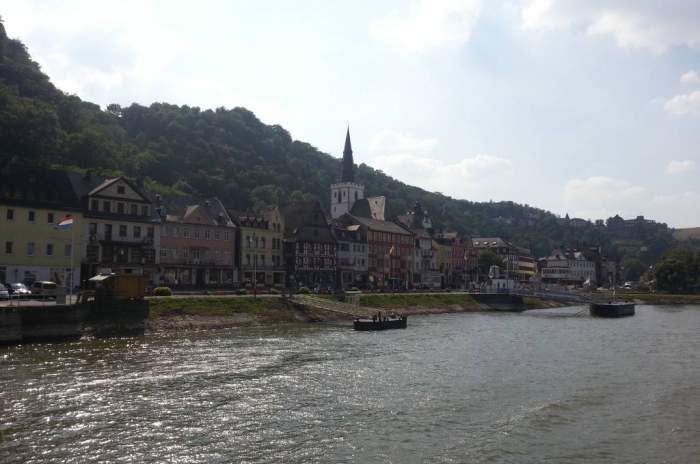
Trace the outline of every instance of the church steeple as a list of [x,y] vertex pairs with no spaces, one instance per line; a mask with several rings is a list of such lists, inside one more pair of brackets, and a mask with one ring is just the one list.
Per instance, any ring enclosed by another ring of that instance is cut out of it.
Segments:
[[354,182],[354,167],[353,154],[351,144],[349,130],[349,126],[347,130],[343,155],[341,177],[340,182]]

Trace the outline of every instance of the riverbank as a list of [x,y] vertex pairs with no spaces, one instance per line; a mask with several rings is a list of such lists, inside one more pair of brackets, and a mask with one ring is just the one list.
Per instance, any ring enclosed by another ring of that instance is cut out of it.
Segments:
[[[175,331],[179,330],[261,326],[287,324],[300,324],[352,320],[350,316],[328,311],[302,308],[278,298],[258,298],[248,297],[226,298],[207,297],[203,298],[195,297],[177,298],[161,297],[149,299],[150,313],[146,328],[150,331]],[[471,295],[442,293],[444,294],[365,294],[360,297],[360,306],[386,311],[393,311],[408,315],[416,315],[467,312],[485,312],[493,309],[489,306],[478,302]],[[536,298],[524,298],[525,309],[540,309],[566,306],[562,302],[547,301]]]

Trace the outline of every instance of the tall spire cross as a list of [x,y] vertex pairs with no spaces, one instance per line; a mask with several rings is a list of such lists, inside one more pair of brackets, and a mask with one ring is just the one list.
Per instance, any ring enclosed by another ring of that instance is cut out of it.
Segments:
[[350,137],[349,130],[349,126],[348,126],[346,134],[345,144],[343,154],[341,177],[341,182],[354,182],[354,163]]

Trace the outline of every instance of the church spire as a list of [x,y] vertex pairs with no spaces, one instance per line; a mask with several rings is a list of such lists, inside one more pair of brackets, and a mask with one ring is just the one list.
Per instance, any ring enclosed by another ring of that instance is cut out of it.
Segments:
[[346,135],[345,144],[343,154],[341,177],[341,182],[354,182],[354,167],[353,154],[351,144],[349,130],[349,126]]

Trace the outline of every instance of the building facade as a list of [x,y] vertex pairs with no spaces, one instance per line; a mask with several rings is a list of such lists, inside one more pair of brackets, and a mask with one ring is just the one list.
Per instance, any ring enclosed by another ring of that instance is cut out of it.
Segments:
[[81,268],[83,275],[92,275],[108,272],[145,275],[151,284],[159,282],[160,225],[161,221],[154,205],[141,189],[124,177],[119,177],[96,182],[96,178],[84,178],[82,184],[85,189],[97,183],[95,187],[81,195],[84,206],[86,250]]
[[293,288],[305,286],[311,289],[316,288],[326,290],[330,288],[336,288],[337,282],[336,252],[337,244],[325,215],[318,201],[314,200],[289,204],[281,211],[284,219],[284,261],[286,268],[288,286]]
[[414,254],[412,262],[413,268],[411,285],[414,287],[427,289],[432,288],[440,288],[443,284],[443,280],[442,275],[438,269],[437,258],[437,249],[433,241],[433,233],[432,222],[428,214],[419,202],[416,202],[412,210],[403,215],[398,216],[397,222],[411,232],[414,238]]
[[556,283],[565,284],[582,285],[586,283],[590,285],[596,285],[597,281],[596,277],[596,262],[588,260],[582,252],[571,250],[564,251],[557,249],[549,256],[540,260],[540,269],[542,281],[548,283]]
[[354,287],[363,288],[367,286],[368,280],[368,248],[366,232],[360,225],[354,224],[345,226],[333,221],[332,230],[337,242],[337,261],[338,283],[340,288],[347,290]]
[[278,207],[268,207],[257,213],[236,214],[236,221],[239,227],[238,239],[240,252],[239,261],[242,277],[242,284],[246,286],[284,287],[286,271],[283,254],[284,219]]
[[[39,168],[10,168],[0,172],[0,283],[24,283],[29,285],[35,281],[47,280],[56,282],[59,286],[74,287],[81,282],[80,266],[85,243],[83,214],[80,201],[74,190],[69,173]],[[55,226],[69,216],[74,222],[69,228],[58,230]]]
[[493,251],[503,262],[503,267],[500,271],[502,277],[516,282],[525,283],[530,281],[537,274],[537,266],[534,258],[529,250],[521,247],[518,247],[509,242],[498,237],[477,237],[471,239],[471,246],[468,253],[470,263],[470,267],[474,267],[478,260],[479,253],[485,250]]
[[162,270],[159,282],[172,287],[198,287],[232,285],[238,281],[238,270],[234,259],[236,243],[236,226],[221,203],[217,198],[211,198],[199,204],[188,206],[182,215],[167,214],[161,227],[160,250],[160,263]]

